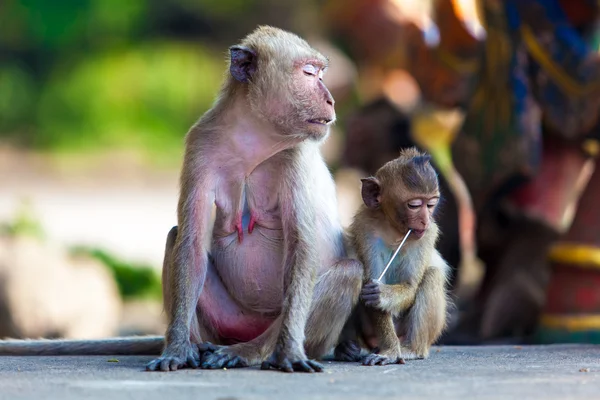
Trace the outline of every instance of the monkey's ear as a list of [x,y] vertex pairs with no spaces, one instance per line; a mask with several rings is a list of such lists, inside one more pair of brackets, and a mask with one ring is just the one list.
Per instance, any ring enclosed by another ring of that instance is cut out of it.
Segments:
[[376,208],[380,205],[381,199],[381,189],[379,181],[374,177],[370,177],[361,179],[362,185],[361,193],[363,200],[365,204],[368,208]]
[[256,52],[249,48],[240,45],[230,46],[230,72],[233,77],[240,82],[244,83],[249,81],[256,70],[257,66],[257,59]]

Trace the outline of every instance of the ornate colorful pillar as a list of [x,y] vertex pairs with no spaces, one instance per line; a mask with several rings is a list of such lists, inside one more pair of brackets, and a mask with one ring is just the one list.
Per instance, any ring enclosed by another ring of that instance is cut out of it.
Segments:
[[[573,342],[600,343],[600,198],[600,170],[596,168],[591,177],[580,200],[576,215],[570,228],[561,240],[553,246],[549,256],[553,271],[552,277],[548,288],[546,305],[540,320],[537,338],[540,343],[564,343]],[[588,152],[596,154],[599,146],[597,141],[585,142]]]

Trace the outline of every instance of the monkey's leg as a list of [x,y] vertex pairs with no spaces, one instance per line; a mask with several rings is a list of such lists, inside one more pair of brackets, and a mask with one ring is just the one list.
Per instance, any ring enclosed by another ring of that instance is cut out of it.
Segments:
[[[358,300],[363,275],[362,264],[355,260],[341,260],[319,277],[315,287],[310,312],[305,331],[305,348],[308,357],[320,358],[328,352],[336,343],[345,324]],[[281,317],[278,317],[261,335],[250,341],[216,349],[215,351],[207,351],[202,358],[202,368],[242,367],[259,364],[272,354],[276,343],[276,335],[281,329]],[[313,361],[309,360],[305,363],[314,370],[321,370],[322,366]]]
[[[194,350],[203,353],[198,359],[203,368],[242,367],[259,363],[263,358],[253,358],[251,354],[242,353],[229,358],[224,350],[236,347],[234,346],[227,347],[223,344],[260,340],[267,336],[261,333],[274,329],[280,329],[274,317],[267,317],[243,308],[230,296],[223,284],[214,266],[212,258],[209,253],[208,257],[207,270],[202,292],[197,301],[196,311],[193,316],[190,328],[190,341],[193,345]],[[163,273],[163,281],[168,282],[171,265],[169,262],[165,262]],[[165,302],[169,301],[169,291],[167,283],[164,289]]]
[[361,360],[362,358],[361,354],[362,350],[359,341],[355,339],[349,339],[341,341],[335,348],[334,351],[334,360],[344,362],[356,362]]
[[[197,368],[200,362],[199,349],[197,345],[204,340],[218,344],[222,342],[216,327],[220,327],[225,332],[234,330],[240,326],[257,326],[261,325],[251,315],[246,318],[240,318],[236,316],[245,314],[231,298],[222,284],[213,266],[212,257],[208,253],[207,269],[202,291],[197,301],[196,311],[192,315],[189,328],[190,335],[189,340],[191,345],[187,352],[187,360],[171,360],[166,357],[160,357],[147,364],[147,370],[174,370],[183,366]],[[166,243],[162,274],[163,298],[165,310],[169,310],[172,305],[173,297],[170,289],[176,287],[173,282],[174,276],[173,252],[178,232],[178,227],[173,227],[168,234]]]
[[[173,297],[170,289],[174,287],[173,278],[173,251],[177,237],[179,227],[175,226],[168,232],[165,248],[165,253],[163,263],[162,278],[163,302],[165,310],[170,310]],[[199,361],[199,355],[196,346],[187,345],[188,348],[180,349],[179,353],[183,355],[179,357],[174,357],[162,356],[152,361],[146,365],[146,369],[150,371],[159,370],[163,371],[174,370],[183,367],[188,367],[197,368]],[[198,338],[198,323],[195,315],[192,319],[190,327],[191,337]]]
[[342,330],[338,343],[334,350],[334,360],[346,362],[355,362],[361,360],[361,345],[358,339],[358,333],[360,330],[360,317],[358,307],[356,307]]
[[417,290],[415,301],[410,309],[403,319],[401,331],[398,336],[404,336],[403,347],[410,349],[410,352],[402,354],[406,359],[423,358],[428,357],[430,347],[440,336],[446,324],[447,299],[445,289],[445,276],[440,269],[433,267],[427,269]]
[[[363,276],[363,266],[359,261],[351,259],[344,259],[339,261],[327,271],[320,276],[315,286],[311,308],[305,331],[305,349],[308,357],[319,359],[328,353],[338,342],[344,328],[351,328],[347,324],[354,308],[358,302]],[[360,354],[360,348],[356,342],[355,350]]]
[[362,364],[370,366],[377,365],[384,365],[398,363],[404,364],[401,352],[400,342],[397,336],[392,315],[390,313],[374,308],[368,308],[367,317],[371,325],[376,331],[378,350],[368,355],[362,360]]
[[379,352],[377,330],[374,326],[369,315],[372,309],[371,307],[366,307],[362,301],[358,302],[349,320],[343,330],[340,338],[339,343],[334,352],[334,359],[337,361],[354,362],[363,360],[365,356],[361,353],[363,349],[369,352]]

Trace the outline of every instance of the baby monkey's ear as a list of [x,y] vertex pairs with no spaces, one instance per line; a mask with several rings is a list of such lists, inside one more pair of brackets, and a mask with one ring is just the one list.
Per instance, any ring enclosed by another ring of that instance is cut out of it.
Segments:
[[361,194],[365,205],[369,208],[376,208],[380,206],[381,200],[381,187],[379,181],[374,177],[370,177],[361,179],[362,185]]

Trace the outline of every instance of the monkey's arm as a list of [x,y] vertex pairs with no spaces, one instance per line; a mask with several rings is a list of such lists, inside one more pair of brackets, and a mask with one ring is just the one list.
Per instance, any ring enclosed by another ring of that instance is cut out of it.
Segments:
[[[367,227],[362,227],[363,231],[363,242],[357,246],[359,257],[365,266],[366,282],[361,292],[361,298],[366,306],[374,308],[394,315],[398,315],[410,307],[414,301],[418,284],[421,278],[423,269],[421,265],[409,266],[408,268],[416,272],[416,276],[412,276],[410,280],[396,284],[385,284],[375,281],[383,270],[384,266],[380,251],[380,247],[376,244],[379,239],[374,233],[369,233]],[[412,260],[411,263],[421,264],[421,260]]]
[[213,174],[198,149],[188,142],[181,178],[181,186],[178,210],[178,230],[172,254],[165,254],[165,274],[163,275],[164,305],[168,320],[168,325],[165,337],[165,348],[161,356],[147,365],[148,370],[174,370],[183,366],[198,367],[198,349],[190,344],[191,325],[199,296],[203,286],[207,269],[208,255],[206,236],[209,230],[210,211],[215,198]]
[[370,230],[368,224],[361,223],[360,219],[355,222],[351,229],[353,233],[351,239],[359,257],[365,268],[365,284],[361,292],[361,298],[366,305],[394,315],[398,314],[408,307],[414,299],[415,289],[408,283],[404,283],[397,285],[388,285],[379,283],[375,281],[384,269],[384,264],[381,254],[381,250],[377,243],[380,240],[375,233]]
[[380,275],[384,267],[384,263],[380,253],[381,249],[377,245],[378,239],[374,232],[370,231],[365,224],[360,224],[360,219],[352,228],[354,235],[352,236],[358,257],[364,265],[365,273],[364,279],[367,283],[363,287],[361,294],[361,300],[367,308],[367,313],[368,323],[372,326],[377,337],[377,345],[379,349],[378,353],[373,353],[364,358],[362,362],[365,365],[383,365],[393,363],[403,363],[401,352],[400,342],[396,334],[392,314],[390,311],[384,310],[378,307],[380,297],[379,293],[372,293],[370,290],[371,285],[378,289],[380,284],[373,281]]
[[319,257],[315,243],[317,236],[317,229],[315,221],[316,212],[315,205],[310,192],[312,186],[310,173],[311,167],[301,155],[299,148],[298,152],[293,154],[295,158],[286,174],[280,201],[284,236],[284,299],[281,316],[281,328],[278,333],[274,352],[268,360],[263,363],[263,368],[273,367],[281,369],[287,372],[298,371],[312,372],[322,370],[322,365],[307,359],[304,349],[305,327],[307,321],[314,288]]

